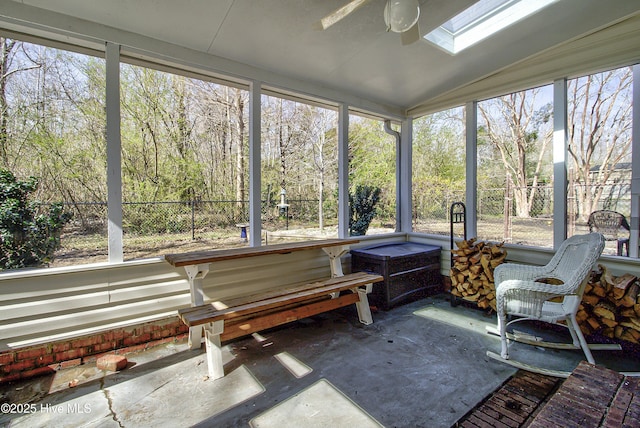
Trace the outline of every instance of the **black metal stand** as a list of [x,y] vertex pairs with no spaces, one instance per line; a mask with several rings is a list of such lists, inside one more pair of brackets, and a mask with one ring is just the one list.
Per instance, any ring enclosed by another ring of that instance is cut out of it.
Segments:
[[[466,213],[466,208],[463,202],[454,202],[450,208],[450,249],[453,250],[454,248],[454,224],[463,224],[463,239],[467,241]],[[451,306],[457,306],[458,302],[457,296],[451,293],[451,301],[450,299]],[[454,264],[453,254],[451,254],[451,268]]]

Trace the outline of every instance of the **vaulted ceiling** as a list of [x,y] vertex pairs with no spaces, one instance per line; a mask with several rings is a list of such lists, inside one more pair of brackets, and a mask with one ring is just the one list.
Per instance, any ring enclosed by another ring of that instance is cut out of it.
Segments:
[[[640,14],[640,0],[562,0],[471,48],[453,56],[422,39],[408,46],[401,45],[399,34],[386,31],[383,15],[385,0],[371,0],[355,12],[324,31],[314,30],[314,23],[350,0],[0,0],[0,29],[32,33],[74,43],[78,40],[110,41],[164,57],[164,61],[187,65],[206,64],[207,70],[224,75],[260,81],[269,85],[377,110],[402,114],[456,89],[467,86],[549,50]],[[474,0],[420,0],[421,10],[419,24],[422,36],[476,1]]]

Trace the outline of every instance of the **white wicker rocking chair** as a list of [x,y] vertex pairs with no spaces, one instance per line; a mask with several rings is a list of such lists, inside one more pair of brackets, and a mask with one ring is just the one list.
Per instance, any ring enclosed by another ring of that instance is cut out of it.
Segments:
[[[582,349],[588,362],[594,364],[594,359],[576,320],[576,316],[590,272],[603,251],[605,243],[604,237],[599,232],[583,235],[575,235],[565,240],[547,265],[543,266],[532,266],[510,263],[500,265],[495,269],[494,276],[496,291],[498,327],[496,333],[501,337],[501,356],[488,351],[489,356],[521,368],[558,376],[568,376],[568,372],[554,372],[509,361],[508,338],[521,342],[561,349]],[[506,332],[507,326],[515,322],[525,320],[537,320],[567,327],[573,340],[573,344],[544,342],[517,337]],[[591,346],[597,349],[620,349],[617,345]],[[507,323],[507,315],[513,315],[519,317]]]

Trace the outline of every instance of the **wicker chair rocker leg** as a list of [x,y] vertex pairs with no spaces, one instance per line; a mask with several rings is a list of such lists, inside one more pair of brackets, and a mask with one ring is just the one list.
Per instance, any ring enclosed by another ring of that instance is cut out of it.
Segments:
[[587,343],[583,334],[581,331],[575,316],[573,313],[567,320],[566,325],[572,337],[574,345],[577,347],[579,346],[583,351],[588,362],[592,364],[596,364],[594,358],[589,348],[589,344]]
[[509,359],[508,346],[506,328],[507,326],[506,315],[502,313],[498,315],[498,331],[500,336],[501,342],[501,357],[505,359]]

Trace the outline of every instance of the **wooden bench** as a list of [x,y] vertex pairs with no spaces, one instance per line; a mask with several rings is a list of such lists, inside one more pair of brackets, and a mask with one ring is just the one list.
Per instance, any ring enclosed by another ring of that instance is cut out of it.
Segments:
[[[192,307],[179,310],[179,316],[188,327],[204,326],[206,351],[210,378],[216,379],[224,376],[221,348],[221,342],[287,323],[352,304],[359,305],[363,303],[367,305],[366,294],[371,291],[371,284],[382,281],[383,276],[358,272],[322,281],[274,290],[246,297]],[[352,291],[346,294],[341,294],[342,291]]]
[[[191,307],[179,310],[179,315],[183,322],[190,327],[189,341],[192,349],[200,348],[203,327],[210,379],[216,379],[224,376],[221,348],[221,342],[349,305],[355,304],[360,321],[364,324],[373,323],[366,294],[371,292],[373,283],[383,281],[383,276],[359,272],[343,275],[340,257],[349,251],[350,244],[360,241],[353,239],[344,240],[336,239],[273,245],[261,247],[246,247],[234,249],[166,255],[164,259],[176,267],[184,267],[190,283],[191,295]],[[283,254],[321,248],[329,257],[331,278],[269,290],[256,294],[205,304],[201,280],[210,272],[210,264],[218,261],[274,254]]]

